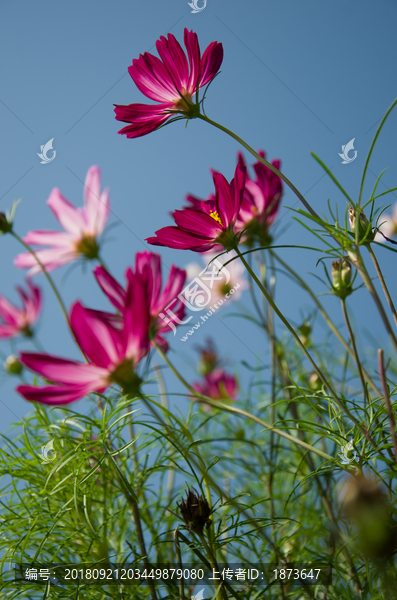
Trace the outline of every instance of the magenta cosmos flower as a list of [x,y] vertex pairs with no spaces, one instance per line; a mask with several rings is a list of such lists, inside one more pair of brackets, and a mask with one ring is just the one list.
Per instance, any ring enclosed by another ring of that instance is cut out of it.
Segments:
[[[27,244],[32,245],[49,246],[45,249],[40,249],[35,253],[48,272],[81,257],[92,259],[98,256],[99,249],[96,238],[103,232],[108,219],[110,207],[108,195],[108,190],[101,191],[100,169],[96,166],[92,166],[88,171],[85,182],[84,195],[84,206],[76,208],[65,199],[58,188],[53,189],[47,202],[59,222],[65,231],[54,231],[42,230],[30,231],[23,239]],[[29,275],[33,275],[41,271],[41,267],[37,263],[33,255],[28,252],[18,255],[14,260],[14,264],[20,268],[30,268]]]
[[121,327],[112,325],[112,315],[98,311],[87,309],[78,302],[73,305],[70,315],[70,324],[76,339],[89,362],[86,364],[45,354],[21,352],[20,359],[22,364],[53,383],[53,385],[38,387],[27,385],[21,385],[16,389],[27,400],[56,405],[63,405],[82,398],[92,392],[104,392],[107,387],[116,384],[120,386],[124,393],[137,394],[141,381],[135,370],[141,359],[149,352],[149,332],[150,318],[145,283],[141,277],[130,272],[128,276],[128,282],[125,301],[126,308]]
[[229,184],[223,175],[219,173],[213,173],[215,189],[215,196],[213,200],[197,201],[193,208],[189,207],[174,211],[173,216],[177,226],[168,226],[155,232],[157,237],[151,237],[146,240],[149,244],[180,249],[188,249],[198,252],[206,252],[212,249],[216,252],[236,248],[238,244],[238,238],[235,233],[235,224],[242,202],[245,185],[246,171],[245,167],[237,165],[234,178]]
[[[170,331],[170,326],[159,316],[166,309],[172,311],[177,323],[184,319],[185,313],[185,306],[178,297],[184,286],[187,272],[172,265],[165,287],[162,292],[162,284],[161,261],[160,255],[154,253],[142,252],[135,255],[135,272],[141,276],[146,285],[151,320],[150,325],[150,339],[161,347],[163,351],[168,351],[168,344],[162,335]],[[123,315],[126,310],[126,292],[120,284],[102,267],[98,266],[94,271],[95,276],[101,288],[115,308]],[[132,270],[128,269],[126,273],[127,280]]]
[[28,291],[26,292],[19,286],[16,288],[22,300],[22,309],[15,306],[8,300],[4,297],[0,295],[0,317],[4,323],[0,323],[0,338],[11,338],[19,334],[23,334],[30,337],[32,334],[31,326],[37,321],[41,310],[42,303],[40,289],[27,280]]
[[160,58],[148,53],[139,56],[128,69],[129,73],[137,87],[144,95],[158,103],[154,105],[141,104],[115,105],[116,119],[130,124],[119,131],[120,134],[126,134],[128,138],[136,138],[147,134],[155,130],[165,123],[171,116],[180,116],[188,118],[195,118],[199,113],[198,102],[194,103],[193,98],[200,88],[209,83],[217,74],[223,59],[223,52],[222,43],[212,42],[201,55],[197,34],[184,28],[184,42],[188,56],[172,34],[168,34],[168,39],[162,36],[155,44]]
[[238,386],[236,378],[232,375],[227,374],[222,368],[217,368],[206,374],[201,381],[201,382],[193,384],[193,388],[198,392],[214,400],[227,401],[234,400],[237,398],[238,390]]
[[[256,180],[251,180],[247,174],[243,199],[236,225],[236,230],[239,231],[245,230],[243,236],[242,240],[250,246],[256,241],[263,245],[268,245],[271,241],[269,234],[269,229],[275,220],[277,216],[283,191],[283,182],[279,176],[275,174],[272,170],[258,160],[253,166],[256,176]],[[238,162],[242,167],[246,167],[243,156],[240,152],[238,155]],[[280,160],[274,159],[271,164],[279,170],[281,164]],[[264,158],[266,157],[264,151],[260,150],[257,153]]]

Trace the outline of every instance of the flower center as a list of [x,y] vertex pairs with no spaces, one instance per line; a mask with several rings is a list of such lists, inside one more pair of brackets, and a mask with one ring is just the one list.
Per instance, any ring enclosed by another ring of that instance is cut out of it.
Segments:
[[217,211],[215,210],[213,210],[208,214],[223,227],[223,225],[220,217]]
[[142,381],[134,371],[133,368],[133,364],[131,360],[126,359],[118,365],[112,372],[109,378],[110,382],[118,384],[122,389],[126,393],[132,393],[137,395],[139,391],[139,387]]
[[173,100],[174,107],[171,110],[179,113],[183,113],[187,118],[196,118],[200,114],[200,110],[197,106],[192,100],[192,95],[183,89],[181,92],[181,96],[179,96]]
[[89,259],[93,259],[97,257],[99,249],[95,236],[89,235],[85,235],[76,243],[75,247],[76,251],[84,256]]
[[220,292],[224,295],[228,294],[231,291],[232,287],[230,284],[225,283],[221,286],[220,287]]

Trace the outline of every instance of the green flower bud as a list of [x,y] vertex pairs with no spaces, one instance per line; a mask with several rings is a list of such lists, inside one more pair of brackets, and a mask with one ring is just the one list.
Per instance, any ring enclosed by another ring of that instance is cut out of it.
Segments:
[[298,329],[298,333],[300,341],[301,341],[304,346],[310,346],[311,344],[310,336],[312,331],[312,327],[310,325],[306,320]]
[[311,373],[308,379],[308,385],[311,390],[315,392],[320,391],[322,388],[322,382],[320,378],[317,373],[313,372],[314,373]]
[[332,270],[333,290],[335,294],[339,297],[343,299],[352,293],[352,268],[349,262],[344,258],[332,262]]
[[[358,222],[359,232],[359,242],[364,244],[369,242],[373,240],[375,236],[375,232],[373,231],[367,218],[365,214],[361,210],[360,217]],[[351,230],[355,235],[357,225],[356,214],[355,209],[351,206],[349,206],[349,222]]]
[[16,355],[10,355],[6,360],[4,363],[4,367],[7,372],[11,374],[18,375],[22,372],[23,368],[23,366]]

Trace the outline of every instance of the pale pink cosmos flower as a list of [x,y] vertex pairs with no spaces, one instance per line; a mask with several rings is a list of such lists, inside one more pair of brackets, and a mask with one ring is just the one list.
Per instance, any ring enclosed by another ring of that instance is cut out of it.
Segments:
[[392,215],[384,213],[379,217],[379,221],[380,225],[374,239],[375,241],[384,243],[388,241],[383,237],[382,232],[386,237],[391,238],[397,234],[397,202],[393,205]]
[[11,338],[23,334],[30,337],[32,333],[31,327],[37,320],[41,311],[42,302],[41,295],[39,288],[35,286],[28,280],[27,283],[29,289],[26,293],[20,286],[16,288],[21,298],[23,307],[19,309],[3,296],[0,296],[0,317],[3,323],[0,323],[0,338]]
[[[46,202],[65,231],[41,230],[30,231],[22,240],[29,245],[47,246],[47,248],[35,251],[39,259],[47,271],[51,271],[82,256],[91,260],[98,256],[99,248],[97,239],[103,231],[108,219],[110,208],[108,190],[101,191],[101,180],[99,167],[93,165],[88,171],[85,182],[84,195],[84,206],[76,208],[63,196],[58,188],[53,189]],[[41,271],[41,267],[31,253],[27,252],[19,255],[14,259],[14,264],[20,268],[29,268],[28,276],[31,276]]]
[[[150,331],[150,339],[162,348],[165,353],[168,349],[168,344],[163,335],[170,331],[170,327],[167,323],[168,319],[164,319],[159,316],[170,309],[177,319],[174,326],[185,317],[185,306],[177,296],[182,292],[186,278],[186,271],[172,265],[163,290],[162,289],[162,279],[161,258],[159,254],[148,252],[136,253],[135,262],[135,272],[140,274],[146,285],[151,318]],[[123,288],[102,266],[98,266],[94,271],[95,276],[101,288],[115,308],[123,315],[126,310],[125,306],[126,292]],[[126,278],[131,270],[129,268],[126,273]]]
[[86,364],[41,353],[21,353],[20,360],[22,364],[53,383],[42,387],[21,384],[16,390],[27,400],[53,405],[63,405],[82,398],[92,392],[104,392],[107,387],[116,384],[126,393],[137,395],[141,381],[136,372],[137,365],[149,351],[149,337],[150,315],[145,282],[140,275],[129,273],[125,302],[126,309],[121,325],[114,327],[112,323],[113,315],[86,308],[78,301],[73,305],[70,315],[70,324],[77,342],[89,362]]
[[[248,288],[248,283],[245,277],[245,269],[241,262],[235,259],[226,266],[222,268],[225,263],[237,256],[235,252],[231,251],[227,255],[223,255],[216,258],[217,254],[207,253],[202,254],[203,262],[204,267],[197,263],[189,263],[186,268],[188,278],[192,281],[196,278],[200,279],[211,291],[211,302],[217,302],[225,299],[236,300],[240,298],[243,291]],[[234,292],[230,294],[232,288]]]

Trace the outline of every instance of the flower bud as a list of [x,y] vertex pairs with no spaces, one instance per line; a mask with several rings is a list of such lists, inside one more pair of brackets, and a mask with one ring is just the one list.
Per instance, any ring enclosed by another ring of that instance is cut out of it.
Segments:
[[397,523],[392,517],[389,503],[385,493],[379,484],[360,475],[351,478],[344,488],[344,512],[356,525],[359,536],[357,542],[364,555],[370,559],[384,559],[392,556],[397,548]]
[[332,261],[332,271],[333,289],[335,294],[341,298],[345,298],[352,293],[352,268],[348,260],[344,259],[339,259],[336,261]]
[[0,234],[2,234],[7,233],[12,231],[12,223],[9,223],[6,216],[3,212],[0,212]]
[[301,342],[304,346],[310,346],[311,344],[310,337],[311,331],[312,333],[312,328],[309,323],[306,321],[298,328],[298,335]]
[[23,368],[23,366],[16,355],[10,355],[6,360],[4,363],[4,367],[7,372],[14,375],[18,375],[22,372]]
[[209,338],[206,342],[206,346],[202,347],[197,347],[200,352],[200,359],[198,365],[198,372],[202,375],[206,375],[212,372],[217,368],[220,363],[216,350],[215,346],[212,340]]
[[322,388],[322,382],[320,378],[317,373],[314,372],[309,376],[308,381],[308,385],[311,390],[315,392],[320,391]]
[[208,529],[212,522],[213,521],[209,518],[213,511],[210,508],[206,499],[198,495],[197,491],[193,489],[188,489],[186,499],[182,499],[181,504],[177,503],[182,517],[189,529],[189,531],[192,531],[202,536],[205,525]]
[[[361,210],[358,224],[359,230],[359,242],[366,243],[371,241],[375,238],[375,233],[372,229],[368,220],[365,214]],[[351,206],[349,206],[349,222],[351,230],[355,235],[357,225],[356,214],[355,209]]]

